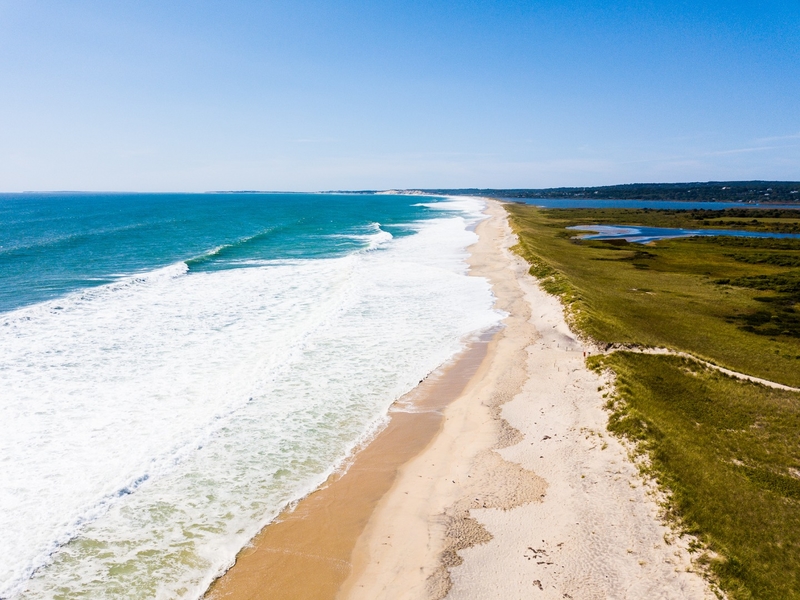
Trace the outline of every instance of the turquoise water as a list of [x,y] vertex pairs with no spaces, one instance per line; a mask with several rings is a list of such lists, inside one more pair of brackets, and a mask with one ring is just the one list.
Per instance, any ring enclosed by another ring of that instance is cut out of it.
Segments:
[[679,228],[669,228],[623,225],[584,225],[578,226],[566,227],[571,230],[593,232],[579,237],[590,240],[602,240],[623,239],[629,242],[640,243],[647,243],[658,240],[691,237],[710,237],[717,236],[782,239],[790,238],[799,239],[800,235],[794,234],[723,229],[700,229],[694,230]]
[[383,424],[391,405],[503,316],[495,311],[488,281],[468,275],[466,260],[484,206],[480,200],[378,195],[231,194],[153,195],[52,194],[0,196],[0,424],[0,599],[199,599],[211,581],[231,564],[237,552],[284,507],[314,489]]
[[192,271],[233,268],[262,260],[340,256],[367,244],[361,236],[372,233],[373,223],[380,223],[383,230],[397,236],[409,234],[408,224],[431,215],[432,209],[419,205],[419,197],[383,195],[250,194],[0,194],[0,312],[59,296],[76,289],[110,283],[125,275],[147,271],[185,260]]

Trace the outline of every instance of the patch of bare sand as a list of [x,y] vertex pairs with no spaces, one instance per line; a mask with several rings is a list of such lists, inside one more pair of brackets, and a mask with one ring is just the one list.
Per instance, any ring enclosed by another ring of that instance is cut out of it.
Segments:
[[508,250],[515,241],[500,203],[489,201],[489,219],[479,225],[480,241],[472,248],[471,271],[492,281],[498,307],[509,313],[504,330],[492,342],[486,359],[461,396],[446,409],[443,428],[430,445],[402,468],[390,491],[380,500],[351,556],[353,570],[337,596],[350,599],[454,598],[484,599],[547,598],[713,598],[709,585],[693,571],[685,542],[678,539],[658,520],[658,506],[650,489],[643,483],[621,444],[606,433],[600,377],[585,368],[582,348],[565,323],[560,302],[543,292],[529,275],[527,265]]

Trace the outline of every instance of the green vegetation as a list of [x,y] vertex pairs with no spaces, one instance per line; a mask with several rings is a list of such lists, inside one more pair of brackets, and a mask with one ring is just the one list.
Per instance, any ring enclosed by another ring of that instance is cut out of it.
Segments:
[[[593,224],[623,224],[674,227],[712,226],[774,230],[796,227],[800,215],[747,212],[748,224],[732,213],[701,214],[696,212],[601,210],[543,210],[523,205],[506,206],[520,239],[517,251],[531,263],[531,273],[540,278],[546,290],[560,296],[575,327],[601,344],[624,344],[672,348],[744,373],[794,386],[800,383],[800,241],[725,237],[679,239],[644,245],[615,241],[581,241],[567,226]],[[614,372],[617,390],[610,400],[610,430],[635,442],[637,451],[647,455],[646,469],[670,492],[668,514],[712,551],[704,560],[730,598],[800,598],[800,395],[728,377],[692,359],[619,351],[591,358],[589,365]]]
[[595,364],[615,371],[619,398],[614,404],[609,430],[640,442],[639,449],[647,453],[652,474],[671,491],[671,508],[681,519],[683,526],[723,558],[709,564],[723,588],[734,598],[795,598],[800,594],[800,480],[797,476],[800,465],[800,411],[797,394],[731,379],[693,361],[675,357],[618,352],[595,358]]
[[700,202],[705,201],[713,201],[759,203],[795,203],[800,201],[800,182],[756,181],[735,181],[730,182],[654,183],[641,183],[594,187],[571,187],[536,189],[454,189],[420,190],[429,193],[453,195],[477,195],[501,198],[570,198],[657,200],[688,201]]
[[[564,297],[576,326],[600,343],[665,346],[689,353],[731,369],[792,386],[800,386],[800,325],[795,307],[800,300],[800,269],[791,265],[800,262],[800,240],[720,237],[668,240],[652,245],[631,244],[623,241],[585,241],[576,239],[581,232],[567,231],[566,226],[596,224],[625,224],[668,227],[694,227],[689,212],[606,209],[543,210],[524,205],[506,205],[520,238],[519,253],[533,265],[531,273],[543,279],[546,290]],[[792,211],[787,226],[800,216]]]

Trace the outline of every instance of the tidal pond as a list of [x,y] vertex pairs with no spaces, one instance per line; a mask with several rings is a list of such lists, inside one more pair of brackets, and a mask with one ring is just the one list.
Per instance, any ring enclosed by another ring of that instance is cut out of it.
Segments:
[[580,225],[566,228],[570,230],[593,232],[579,237],[588,240],[607,240],[620,239],[630,242],[643,244],[664,239],[705,236],[724,236],[762,238],[800,238],[800,234],[779,233],[771,232],[759,232],[723,229],[696,229],[668,228],[624,225]]

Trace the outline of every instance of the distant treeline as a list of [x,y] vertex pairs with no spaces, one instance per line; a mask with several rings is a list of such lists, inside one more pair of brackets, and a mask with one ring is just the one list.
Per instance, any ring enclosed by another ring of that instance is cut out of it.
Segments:
[[428,189],[419,191],[429,193],[455,195],[477,195],[501,198],[590,198],[640,200],[709,201],[775,203],[800,203],[800,182],[746,181],[727,182],[661,183],[641,183],[594,187],[571,187],[536,189]]

